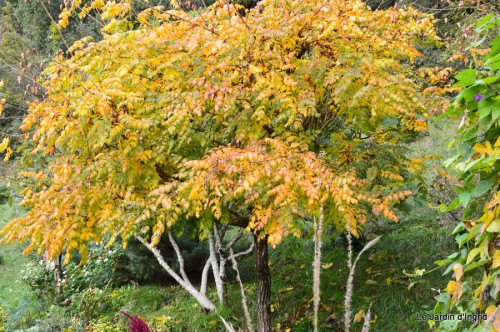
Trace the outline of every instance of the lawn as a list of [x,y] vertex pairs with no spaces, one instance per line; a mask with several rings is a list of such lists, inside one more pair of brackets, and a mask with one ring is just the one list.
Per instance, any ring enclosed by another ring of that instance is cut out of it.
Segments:
[[[21,283],[21,272],[26,264],[28,259],[21,254],[22,250],[18,244],[7,246],[0,246],[0,254],[3,258],[3,263],[0,267],[0,303],[4,306],[9,309],[16,307],[22,297],[28,290],[25,284]],[[12,206],[3,203],[0,207],[0,230],[9,221],[16,216],[16,209]]]

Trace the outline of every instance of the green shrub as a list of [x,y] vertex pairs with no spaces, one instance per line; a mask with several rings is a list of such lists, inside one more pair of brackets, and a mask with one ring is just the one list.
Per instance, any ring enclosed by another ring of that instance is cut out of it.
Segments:
[[19,331],[17,330],[25,331],[30,327],[36,324],[38,320],[44,318],[46,315],[47,308],[34,296],[31,294],[22,297],[18,306],[13,310],[9,312],[9,318],[7,322],[6,331]]
[[[476,40],[469,48],[473,61],[471,67],[460,72],[455,78],[459,81],[453,86],[461,88],[452,106],[444,115],[463,117],[453,144],[456,155],[445,163],[458,172],[459,184],[454,189],[458,196],[447,206],[441,206],[443,211],[452,211],[460,206],[464,208],[462,220],[453,231],[459,250],[437,264],[447,267],[445,274],[452,274],[445,290],[436,297],[437,303],[434,309],[434,315],[449,314],[471,314],[494,315],[498,312],[500,269],[498,239],[500,231],[500,207],[499,203],[500,193],[498,178],[500,171],[500,132],[498,126],[500,99],[500,37],[498,33],[500,25],[500,16],[491,14],[478,21],[476,29]],[[495,332],[498,328],[498,316],[488,322],[479,320],[478,324],[463,320],[429,322],[438,325],[437,331],[489,330],[489,326],[493,325]],[[474,50],[485,47],[489,41],[490,50],[482,60],[477,58]]]
[[118,322],[114,321],[107,317],[102,317],[95,321],[91,321],[87,329],[88,332],[120,332],[126,329],[123,325]]

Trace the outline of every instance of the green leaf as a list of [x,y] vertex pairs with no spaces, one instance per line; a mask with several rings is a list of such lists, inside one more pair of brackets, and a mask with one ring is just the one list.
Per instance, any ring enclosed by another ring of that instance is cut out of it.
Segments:
[[500,116],[500,108],[494,108],[492,112],[492,120],[494,120],[494,121],[498,119]]
[[456,241],[460,248],[461,247],[468,241],[469,234],[467,232],[456,237]]
[[472,270],[487,263],[489,259],[485,258],[478,261],[472,263],[467,266],[464,271],[465,272]]
[[460,203],[463,207],[467,207],[468,203],[469,205],[470,200],[472,197],[472,193],[469,191],[464,191],[460,193],[459,198]]
[[500,101],[498,100],[493,100],[490,98],[484,98],[478,103],[478,107],[480,118],[481,119],[485,118],[486,117],[490,114],[493,109],[497,109],[500,108]]
[[490,76],[478,81],[478,83],[483,83],[488,84],[496,82],[500,77],[500,76]]
[[475,95],[480,92],[484,89],[484,85],[474,85],[465,89],[457,96],[455,101],[455,105],[459,104],[463,99],[465,103],[467,103],[471,100],[472,100]]
[[482,196],[484,194],[491,188],[493,184],[492,184],[490,180],[486,179],[479,182],[475,187],[473,191],[473,196],[476,197]]
[[454,77],[459,81],[453,85],[456,87],[464,87],[469,86],[475,82],[476,70],[472,69],[467,69],[462,71]]
[[402,202],[402,203],[395,205],[395,208],[402,212],[406,214],[409,214],[411,210],[411,205],[405,202]]
[[478,21],[476,24],[476,28],[480,30],[479,31],[483,30],[490,22],[492,20],[493,16],[492,14],[488,14],[480,19]]
[[475,248],[471,250],[470,251],[467,258],[466,264],[468,264],[472,262],[476,256],[480,253],[483,248]]
[[[467,228],[463,222],[459,222],[455,227],[452,232],[452,234],[456,234],[467,229]],[[449,257],[451,257],[450,255]]]
[[449,212],[454,210],[459,206],[460,202],[458,198],[455,198],[451,203],[447,205],[447,206],[443,204],[442,208],[440,205],[440,207],[441,212]]

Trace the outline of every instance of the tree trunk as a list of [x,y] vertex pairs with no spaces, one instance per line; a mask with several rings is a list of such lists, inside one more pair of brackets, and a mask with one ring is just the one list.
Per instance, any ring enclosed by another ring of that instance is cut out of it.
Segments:
[[255,251],[255,268],[258,285],[258,326],[258,332],[271,332],[271,312],[270,303],[271,281],[269,268],[267,235],[264,239],[258,239],[258,235],[254,235]]

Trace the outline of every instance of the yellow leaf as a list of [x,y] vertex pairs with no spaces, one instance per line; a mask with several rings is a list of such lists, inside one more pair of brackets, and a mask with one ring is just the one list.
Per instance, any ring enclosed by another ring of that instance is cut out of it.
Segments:
[[321,267],[324,269],[328,269],[333,266],[333,263],[324,263],[326,264],[322,264]]
[[478,143],[474,146],[474,151],[482,155],[489,154],[487,155],[492,155],[493,151],[493,150],[489,141],[487,141],[484,146],[482,144]]
[[446,290],[448,294],[452,294],[456,292],[460,289],[460,285],[456,282],[452,280],[451,279],[448,283]]
[[485,313],[488,315],[490,315],[496,310],[496,306],[495,305],[492,305],[488,306],[486,310],[485,309]]
[[357,313],[356,314],[354,318],[354,322],[356,323],[360,323],[364,321],[365,313],[363,309],[361,310]]
[[457,282],[460,282],[463,276],[464,271],[463,269],[463,265],[462,265],[458,263],[453,266],[453,270],[455,275],[455,278]]
[[7,162],[10,158],[13,152],[13,150],[9,147],[8,146],[7,150],[4,160],[4,162]]
[[0,144],[0,152],[2,152],[6,150],[9,144],[9,137],[5,137]]
[[493,263],[492,268],[496,268],[500,266],[500,250],[497,250],[494,255],[493,259]]

